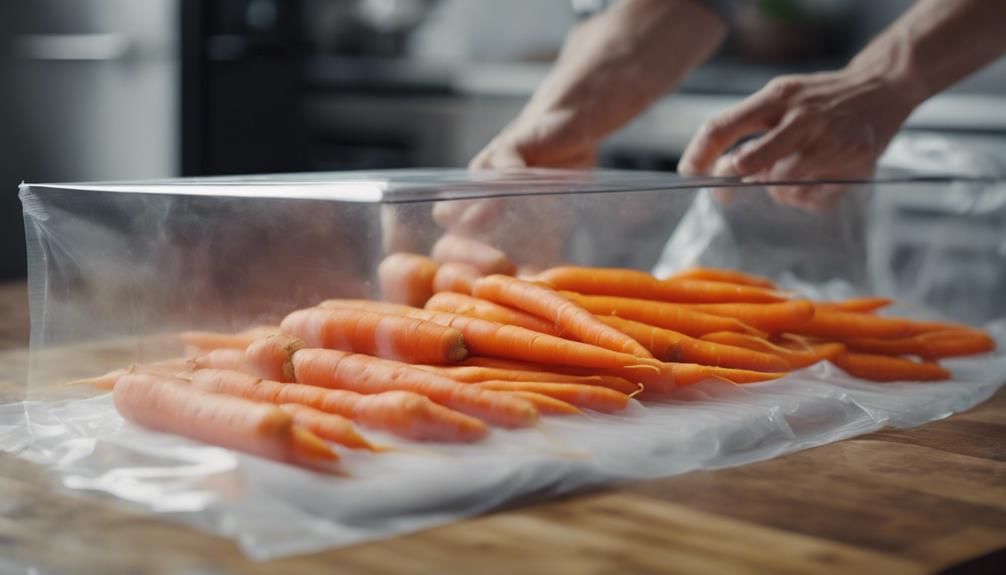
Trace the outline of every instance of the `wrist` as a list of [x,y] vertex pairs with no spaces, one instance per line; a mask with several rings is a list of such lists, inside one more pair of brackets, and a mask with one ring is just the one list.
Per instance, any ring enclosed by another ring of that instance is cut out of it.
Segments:
[[866,79],[880,82],[891,88],[893,95],[910,111],[934,94],[934,91],[929,88],[924,67],[915,53],[912,42],[901,34],[891,33],[880,41],[876,41],[861,52],[848,64],[847,70]]

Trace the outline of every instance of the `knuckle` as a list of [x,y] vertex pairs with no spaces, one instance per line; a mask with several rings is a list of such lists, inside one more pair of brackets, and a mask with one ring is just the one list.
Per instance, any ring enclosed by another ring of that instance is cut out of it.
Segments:
[[704,138],[712,140],[718,140],[727,132],[727,122],[721,118],[714,118],[703,122],[700,128],[700,133]]
[[803,83],[797,76],[778,76],[767,83],[765,90],[772,96],[781,99],[789,99],[801,90]]

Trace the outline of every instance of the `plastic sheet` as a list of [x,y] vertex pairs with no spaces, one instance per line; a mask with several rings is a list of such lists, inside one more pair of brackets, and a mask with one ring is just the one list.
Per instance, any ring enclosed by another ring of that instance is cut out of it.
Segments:
[[[476,199],[496,201],[492,225],[479,230],[455,228],[506,249],[522,263],[569,261],[592,265],[623,265],[666,272],[693,263],[708,263],[768,274],[787,286],[818,297],[871,293],[897,296],[901,306],[893,312],[919,317],[946,317],[987,327],[1003,347],[1006,342],[1003,301],[1006,243],[1001,226],[981,236],[974,230],[1006,216],[1002,204],[989,199],[1003,193],[1003,182],[995,179],[933,178],[846,184],[849,193],[838,210],[820,216],[772,203],[758,186],[740,186],[732,204],[719,203],[705,188],[739,185],[735,182],[688,181],[664,174],[539,172],[493,176],[425,171],[75,186],[26,187],[21,191],[28,221],[33,322],[31,371],[24,401],[0,406],[0,448],[57,470],[67,490],[108,493],[139,508],[235,539],[252,558],[263,559],[393,536],[491,510],[507,503],[541,498],[586,486],[739,465],[893,426],[911,427],[969,408],[990,396],[1006,379],[1006,354],[947,360],[955,379],[940,383],[870,384],[850,377],[828,364],[818,364],[774,382],[737,386],[711,380],[617,414],[547,417],[536,429],[494,430],[487,441],[473,445],[411,444],[368,430],[367,437],[402,449],[379,455],[342,451],[348,478],[324,476],[140,428],[119,418],[108,395],[82,391],[60,383],[136,361],[180,353],[165,333],[184,328],[240,329],[329,296],[375,296],[374,267],[388,249],[424,250],[439,233],[437,205]],[[919,217],[915,196],[952,197],[953,204]],[[914,221],[930,233],[899,236]],[[880,197],[887,212],[874,213]],[[960,277],[940,266],[953,265]]]

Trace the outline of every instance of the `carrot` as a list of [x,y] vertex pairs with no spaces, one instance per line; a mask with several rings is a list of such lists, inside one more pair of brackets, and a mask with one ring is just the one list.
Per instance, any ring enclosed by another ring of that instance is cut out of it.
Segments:
[[550,321],[564,333],[586,343],[618,352],[627,353],[645,358],[653,358],[652,354],[635,340],[620,331],[605,324],[594,317],[592,313],[551,289],[530,283],[516,278],[495,274],[481,278],[475,282],[472,293],[473,296],[512,306]]
[[312,468],[333,470],[332,465],[339,456],[314,434],[294,424],[292,416],[273,405],[257,403],[246,399],[205,392],[186,384],[180,380],[151,374],[128,374],[120,377],[113,388],[113,401],[117,410],[124,418],[154,430],[173,433],[197,440],[279,461],[307,466]]
[[797,328],[787,330],[798,334],[833,340],[863,337],[882,338],[888,339],[906,337],[930,331],[940,331],[959,328],[951,324],[915,321],[900,318],[876,316],[862,313],[833,310],[818,310],[811,319]]
[[926,381],[945,380],[950,378],[951,373],[937,363],[917,362],[903,358],[861,353],[848,353],[833,360],[834,364],[850,375],[863,379],[880,382],[901,381]]
[[685,305],[630,298],[611,296],[587,296],[569,292],[560,293],[596,315],[611,315],[677,331],[690,336],[697,337],[709,333],[721,331],[752,332],[753,328],[734,318],[719,316],[691,309]]
[[310,385],[368,393],[397,390],[412,391],[428,397],[435,402],[478,418],[493,424],[511,428],[530,426],[538,420],[538,413],[534,406],[525,400],[491,393],[468,386],[439,375],[418,369],[399,362],[358,354],[353,354],[335,350],[315,349],[303,349],[293,354],[292,359],[297,381]]
[[565,290],[592,295],[606,295],[638,298],[681,303],[711,303],[734,302],[767,303],[783,301],[784,297],[773,291],[765,288],[699,280],[658,280],[649,274],[638,270],[615,268],[592,268],[567,266],[550,268],[536,278],[558,290]]
[[501,250],[478,240],[453,234],[444,234],[433,246],[431,252],[432,259],[438,263],[457,262],[467,263],[475,268],[482,274],[504,274],[511,275],[515,273],[516,267]]
[[804,368],[824,360],[832,360],[846,351],[844,344],[834,342],[813,344],[799,350],[794,350],[756,336],[731,332],[718,332],[702,336],[702,340],[773,354],[787,361],[789,371]]
[[176,334],[175,338],[180,342],[200,350],[229,349],[238,349],[243,350],[251,341],[255,339],[255,336],[221,332],[205,331],[186,331]]
[[288,334],[280,333],[255,340],[244,351],[246,371],[264,378],[280,382],[294,382],[293,366],[289,359],[293,353],[307,346],[304,342]]
[[454,313],[522,327],[551,335],[560,335],[558,330],[554,324],[534,315],[486,300],[462,294],[450,292],[440,292],[433,296],[426,304],[425,308],[432,311],[440,311]]
[[628,404],[629,396],[606,388],[565,383],[499,381],[491,380],[474,384],[480,388],[498,391],[518,391],[533,392],[552,397],[576,406],[607,413],[623,410]]
[[690,309],[719,316],[734,318],[754,328],[765,332],[774,333],[791,330],[800,327],[812,318],[815,313],[814,304],[807,300],[794,300],[785,302],[761,304],[741,303],[697,304],[689,305]]
[[844,343],[851,349],[864,352],[887,355],[915,355],[928,360],[985,353],[995,350],[995,341],[986,334],[975,330],[957,330],[951,330],[927,332],[904,338],[890,339],[868,338],[848,338]]
[[474,383],[490,380],[519,381],[531,381],[561,383],[574,383],[604,387],[627,394],[637,391],[638,386],[627,379],[611,375],[576,375],[547,371],[545,366],[525,364],[529,369],[521,369],[494,367],[484,367],[472,365],[443,367],[417,365],[418,368],[432,370],[458,381],[469,383]]
[[638,371],[651,371],[660,364],[654,360],[617,352],[596,346],[539,333],[516,326],[445,312],[438,312],[367,300],[331,299],[320,304],[324,308],[373,310],[380,313],[399,314],[449,327],[453,327],[462,333],[469,351],[477,355],[506,358],[539,363],[601,368],[621,368],[629,366],[643,366],[651,368]]
[[[710,366],[688,363],[668,364],[673,366],[674,382],[677,386],[691,385],[706,380],[716,379],[738,384],[754,383],[772,380],[784,377],[787,373],[775,373]],[[648,386],[645,392],[655,391]]]
[[241,349],[225,348],[221,348],[212,350],[189,361],[192,370],[199,369],[209,368],[220,369],[228,369],[242,371],[249,369],[245,361],[245,353]]
[[388,301],[410,305],[421,306],[433,295],[433,282],[438,266],[434,261],[423,255],[401,252],[391,254],[384,258],[379,265],[377,271],[378,280],[383,298]]
[[767,289],[775,289],[775,285],[769,280],[763,277],[747,274],[742,272],[717,268],[712,268],[695,266],[673,275],[668,280],[701,280],[759,287]]
[[483,275],[478,269],[471,265],[463,262],[444,262],[438,269],[434,277],[433,284],[433,289],[435,293],[446,292],[453,292],[465,294],[470,294],[475,280]]
[[646,347],[659,359],[663,361],[700,363],[707,365],[775,372],[788,370],[788,363],[780,357],[743,348],[693,338],[674,331],[612,316],[599,316],[600,320],[632,337]]
[[191,360],[183,358],[173,358],[160,361],[141,364],[133,364],[125,368],[117,369],[96,377],[72,381],[68,385],[79,385],[84,384],[107,390],[112,390],[116,382],[121,376],[134,373],[141,373],[176,378],[188,373],[193,369]]
[[292,312],[280,323],[283,331],[303,340],[308,346],[354,352],[407,362],[433,364],[449,363],[463,359],[467,354],[463,336],[458,330],[417,319],[358,310],[311,308]]
[[924,345],[916,336],[909,336],[900,338],[887,339],[868,337],[858,338],[854,337],[843,340],[850,350],[874,354],[887,355],[916,355],[921,356]]
[[818,309],[866,313],[872,312],[892,304],[893,300],[887,298],[873,297],[865,297],[861,298],[852,298],[837,302],[813,302]]
[[336,443],[352,449],[360,449],[372,451],[379,450],[354,429],[351,421],[339,415],[324,412],[310,407],[295,403],[289,403],[278,406],[291,415],[295,424],[307,429],[322,439]]
[[[644,390],[649,393],[656,392],[661,393],[671,390],[677,385],[689,385],[705,379],[718,379],[729,380],[735,383],[751,383],[782,378],[786,373],[759,372],[748,370],[714,367],[683,363],[663,363],[660,378],[650,379]],[[464,366],[497,368],[519,370],[535,370],[544,368],[572,375],[592,377],[611,377],[607,372],[618,372],[618,369],[600,369],[558,365],[543,366],[533,363],[486,357],[472,357],[463,362]],[[623,372],[622,377],[630,381],[646,381],[648,378],[635,378]]]
[[954,329],[956,330],[933,331],[920,334],[915,337],[923,342],[923,349],[919,355],[925,359],[933,359],[987,353],[996,350],[996,342],[987,334],[978,330],[966,329]]
[[[697,371],[688,364],[672,364],[612,351],[604,348],[538,333],[522,328],[444,312],[434,312],[390,304],[371,302],[367,300],[327,300],[321,304],[327,307],[347,307],[351,309],[379,309],[393,313],[399,313],[455,328],[463,333],[469,349],[473,354],[541,364],[563,366],[563,370],[575,367],[602,370],[609,375],[614,375],[645,385],[650,392],[666,392],[674,388],[679,373],[685,382],[694,382]],[[740,384],[779,378],[782,374],[703,366],[698,366],[706,369],[701,373],[707,376],[734,380]]]
[[847,348],[843,343],[835,342],[821,342],[812,344],[807,348],[798,350],[790,349],[788,353],[780,354],[789,364],[790,371],[804,368],[822,361],[835,361],[839,359],[847,352]]
[[526,400],[534,405],[540,413],[560,415],[583,413],[580,409],[571,404],[556,398],[536,392],[517,390],[507,390],[502,392],[508,395],[520,398]]
[[191,375],[193,385],[207,391],[238,396],[253,400],[279,404],[294,403],[307,406],[323,412],[340,415],[369,428],[385,430],[405,438],[420,441],[454,441],[469,442],[481,439],[489,432],[483,421],[454,411],[433,402],[425,396],[405,391],[392,391],[369,395],[360,394],[352,391],[336,390],[294,383],[281,383],[262,379],[240,372],[220,370],[200,370]]
[[178,333],[175,337],[180,342],[198,349],[206,351],[223,348],[236,349],[244,349],[255,339],[280,332],[279,326],[262,325],[252,327],[236,333],[232,333],[208,331],[186,331]]

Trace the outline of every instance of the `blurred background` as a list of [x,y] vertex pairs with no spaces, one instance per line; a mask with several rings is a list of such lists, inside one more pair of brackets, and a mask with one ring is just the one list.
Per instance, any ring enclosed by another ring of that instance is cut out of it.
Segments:
[[[24,275],[24,239],[16,185],[21,181],[104,180],[226,174],[462,165],[514,115],[543,77],[580,9],[603,2],[587,0],[6,0],[0,4],[0,185],[0,280]],[[840,68],[855,51],[911,4],[911,0],[743,0],[727,3],[732,35],[718,54],[645,115],[610,139],[603,151],[602,165],[621,168],[671,170],[698,124],[781,73]],[[1006,62],[1001,61],[921,107],[905,127],[914,133],[939,132],[1000,147],[1006,132]]]

